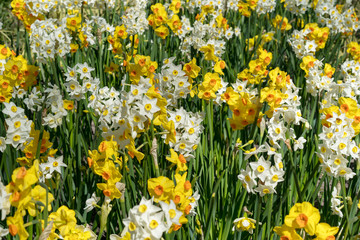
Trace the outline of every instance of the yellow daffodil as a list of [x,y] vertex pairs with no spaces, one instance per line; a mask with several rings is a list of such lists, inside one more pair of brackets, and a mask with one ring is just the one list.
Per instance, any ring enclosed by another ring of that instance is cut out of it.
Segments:
[[333,235],[336,235],[339,229],[338,227],[331,227],[329,224],[325,223],[319,223],[316,227],[315,235],[318,236],[313,240],[335,240],[335,236]]
[[297,233],[294,228],[286,226],[284,223],[282,226],[278,226],[274,228],[274,232],[278,234],[279,235],[281,240],[302,240],[302,237],[298,234]]
[[301,203],[297,203],[290,209],[290,213],[285,218],[285,222],[286,226],[294,228],[304,228],[307,233],[311,236],[315,234],[316,226],[319,223],[320,219],[320,214],[318,209],[312,206],[312,204],[308,202],[305,202]]
[[181,171],[186,171],[188,169],[186,164],[187,162],[184,156],[181,154],[178,155],[173,149],[170,149],[171,155],[170,157],[166,157],[167,160],[175,164],[176,164],[177,168],[176,172]]
[[40,206],[36,204],[36,202],[40,202],[44,204],[45,206],[46,202],[46,198],[47,198],[48,204],[48,211],[51,211],[51,203],[54,199],[53,195],[50,192],[46,193],[47,192],[46,189],[45,189],[39,185],[36,185],[31,191],[30,193],[31,201],[28,202],[25,207],[28,211],[31,216],[36,216],[36,215],[38,212],[39,206],[40,208],[40,212],[42,212],[44,208],[43,206]]
[[173,193],[174,187],[174,182],[166,177],[162,176],[161,176],[157,178],[152,178],[148,180],[148,189],[150,196],[154,196],[154,201],[157,202],[160,200],[168,203]]
[[183,69],[188,77],[192,78],[192,79],[197,77],[199,72],[201,69],[200,67],[196,65],[196,60],[194,57],[190,62],[185,64],[183,68]]
[[17,235],[19,236],[20,240],[24,240],[28,239],[29,235],[25,228],[21,211],[17,211],[13,217],[8,217],[6,221],[9,228],[9,232],[13,237]]
[[70,209],[66,206],[62,206],[57,209],[57,211],[50,214],[49,217],[50,220],[53,221],[54,226],[59,230],[61,235],[64,236],[68,234],[72,228],[74,228],[76,225],[75,211]]

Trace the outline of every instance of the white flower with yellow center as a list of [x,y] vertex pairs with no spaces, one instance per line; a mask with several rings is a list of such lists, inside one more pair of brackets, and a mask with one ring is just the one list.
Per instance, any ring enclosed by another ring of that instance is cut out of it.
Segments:
[[168,204],[162,201],[159,201],[161,207],[165,215],[167,227],[170,228],[172,224],[180,225],[179,220],[180,218],[183,214],[184,213],[176,209],[176,206],[172,199],[171,201],[170,199],[170,203]]
[[240,175],[239,173],[238,178],[242,183],[242,185],[245,189],[246,187],[247,192],[251,192],[252,193],[254,192],[253,188],[257,186],[257,182],[255,181],[255,177],[253,172],[249,166],[247,166],[246,169],[242,169]]
[[19,118],[6,119],[5,121],[8,127],[7,132],[8,134],[16,132],[26,132],[30,133],[31,129],[31,124],[32,122],[24,118],[21,118],[17,117]]
[[303,137],[299,137],[301,138],[296,139],[298,140],[294,139],[294,151],[297,151],[299,149],[303,149],[304,147],[304,143],[306,143],[306,139]]
[[337,139],[337,141],[332,145],[331,149],[338,153],[346,155],[346,156],[349,155],[349,143],[348,141],[344,141],[344,139]]
[[82,64],[77,64],[76,67],[76,72],[80,74],[80,77],[81,79],[88,78],[88,79],[91,78],[91,72],[94,71],[94,68],[90,67],[86,62]]
[[6,140],[6,144],[13,144],[11,145],[15,148],[19,146],[20,144],[20,146],[27,141],[29,137],[29,133],[27,132],[20,131],[16,131],[12,133],[7,133]]
[[150,233],[151,236],[155,239],[160,239],[164,232],[168,230],[168,227],[165,225],[164,220],[164,212],[160,211],[162,212],[159,212],[149,216],[148,217],[145,221],[146,223],[145,228],[146,232]]
[[24,112],[24,109],[16,106],[13,102],[8,102],[10,103],[4,102],[3,103],[4,107],[5,107],[2,111],[3,113],[7,115],[11,118],[14,118],[18,116],[22,116]]
[[357,174],[353,172],[352,169],[345,166],[339,168],[335,177],[344,177],[346,181],[347,180],[348,180],[352,178]]
[[143,100],[138,104],[138,106],[140,110],[140,114],[141,114],[148,117],[150,119],[154,118],[153,117],[153,114],[161,110],[160,109],[156,104],[157,104],[157,98],[150,99],[149,97],[145,96],[141,99]]
[[340,154],[337,155],[332,155],[328,161],[329,166],[330,165],[334,172],[337,172],[337,168],[338,169],[345,166],[345,168],[348,162],[349,161]]
[[63,162],[63,156],[61,156],[57,158],[49,157],[48,158],[48,162],[43,164],[41,164],[43,169],[44,169],[50,172],[48,173],[51,174],[55,171],[61,174],[61,167],[66,167],[68,166],[64,163]]
[[148,217],[147,216],[155,213],[160,211],[161,209],[153,204],[153,198],[148,200],[147,200],[143,197],[139,204],[133,208],[135,213],[143,218],[144,216]]
[[84,209],[85,212],[90,212],[97,204],[97,203],[100,199],[100,197],[96,197],[96,195],[94,192],[91,197],[88,199],[87,199],[85,204],[86,204],[85,208]]
[[261,181],[265,182],[265,179],[268,174],[270,169],[271,163],[270,161],[266,161],[262,155],[257,162],[251,162],[250,165],[253,171],[254,171],[254,175],[260,179]]
[[142,234],[143,230],[143,226],[140,225],[143,225],[139,222],[142,220],[140,216],[138,215],[137,214],[135,209],[134,208],[129,211],[129,217],[123,220],[124,225],[125,225],[124,233],[127,232],[129,232],[134,238]]
[[255,192],[258,192],[261,197],[262,197],[267,194],[276,193],[276,192],[273,185],[267,184],[268,185],[263,184],[259,184],[257,188],[255,188]]

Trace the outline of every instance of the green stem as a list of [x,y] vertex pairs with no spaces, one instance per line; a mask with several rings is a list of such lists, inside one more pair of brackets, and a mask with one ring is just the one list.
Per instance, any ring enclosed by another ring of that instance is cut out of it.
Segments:
[[266,227],[267,239],[270,239],[270,232],[271,234],[270,228],[271,224],[271,220],[272,214],[271,216],[272,211],[273,201],[273,194],[271,194],[270,200],[268,205],[270,206],[267,206],[267,222]]
[[262,197],[258,197],[257,199],[256,197],[256,204],[254,205],[257,205],[257,209],[255,218],[256,222],[255,231],[255,239],[258,239],[259,230],[260,214],[261,210],[262,212],[261,205],[262,201]]
[[349,218],[348,207],[348,203],[346,198],[347,196],[346,197],[346,192],[345,179],[343,178],[341,178],[341,186],[343,198],[344,208],[346,220],[346,226],[344,235],[344,239],[348,239],[347,238],[349,227]]
[[302,194],[300,187],[299,180],[299,179],[297,175],[295,166],[293,158],[292,153],[290,150],[289,153],[290,159],[292,171],[294,175],[295,184],[298,195],[298,197],[301,203],[303,200],[301,193]]

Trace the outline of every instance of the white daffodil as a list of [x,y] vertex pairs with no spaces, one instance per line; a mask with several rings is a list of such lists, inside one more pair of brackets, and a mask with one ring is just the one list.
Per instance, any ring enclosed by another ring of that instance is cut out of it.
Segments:
[[170,228],[172,224],[180,225],[179,220],[180,218],[183,214],[184,213],[176,209],[176,206],[172,199],[171,201],[170,199],[170,203],[168,204],[162,201],[159,201],[161,207],[163,212],[164,212],[166,220],[166,225],[167,223],[168,228]]
[[84,207],[85,212],[90,212],[97,204],[100,199],[100,197],[97,197],[95,193],[94,192],[90,198],[86,200],[85,205],[86,203],[85,209]]
[[61,174],[61,167],[66,167],[68,166],[64,163],[63,162],[63,156],[61,156],[57,158],[49,157],[48,158],[48,162],[43,164],[43,167],[48,170],[51,175],[54,171],[55,171]]

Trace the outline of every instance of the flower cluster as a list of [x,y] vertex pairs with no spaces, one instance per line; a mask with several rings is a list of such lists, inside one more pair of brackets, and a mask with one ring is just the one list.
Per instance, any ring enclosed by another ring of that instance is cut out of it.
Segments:
[[284,3],[285,6],[287,10],[288,10],[292,13],[298,15],[304,14],[308,9],[310,6],[310,1],[308,0],[285,0]]
[[44,16],[43,15],[39,15],[36,17],[32,14],[30,12],[25,0],[14,0],[11,2],[12,12],[20,21],[22,21],[27,31],[31,31],[31,25],[37,20],[44,20]]
[[179,99],[187,97],[191,90],[192,86],[192,80],[198,76],[200,69],[196,64],[196,60],[194,59],[190,62],[186,64],[182,67],[182,65],[176,65],[173,63],[174,57],[173,58],[164,60],[164,64],[160,73],[155,75],[154,79],[155,85],[159,90],[161,94],[167,101],[168,105],[176,106]]
[[[238,177],[242,183],[243,187],[250,193],[257,192],[262,196],[276,192],[275,188],[279,182],[284,181],[283,177],[285,173],[281,159],[281,154],[276,154],[274,148],[272,148],[267,144],[266,144],[259,147],[256,151],[259,152],[268,152],[269,156],[274,155],[276,165],[272,167],[271,161],[265,160],[263,156],[260,157],[257,162],[251,162],[246,169],[242,169],[240,174]],[[251,154],[255,154],[250,152],[249,152]]]
[[47,162],[39,164],[40,172],[41,175],[38,181],[45,182],[46,179],[50,179],[52,178],[54,174],[52,173],[56,172],[61,175],[62,174],[61,167],[66,167],[68,166],[64,163],[63,162],[63,156],[58,157],[56,158],[49,156]]
[[291,24],[288,23],[288,19],[285,17],[279,16],[281,15],[275,15],[277,16],[273,19],[272,20],[272,24],[275,28],[279,28],[282,31],[286,31],[291,29],[292,28]]
[[349,156],[354,159],[358,160],[360,156],[359,153],[359,148],[353,139],[355,136],[355,132],[360,130],[356,121],[354,125],[354,118],[358,113],[359,109],[355,100],[348,98],[341,97],[339,100],[340,107],[332,105],[328,107],[324,107],[321,111],[323,113],[322,117],[323,131],[319,136],[321,143],[319,146],[319,150],[318,155],[320,159],[322,168],[328,175],[336,177],[344,177],[347,179],[351,178],[356,175],[348,166],[349,161],[346,159]]
[[168,16],[167,12],[165,8],[161,3],[157,3],[157,4],[151,6],[151,9],[153,13],[148,16],[148,19],[149,25],[153,27],[156,35],[163,39],[165,39],[167,37],[169,33],[169,29],[167,28],[165,24],[167,24],[168,20]]
[[51,0],[44,1],[40,0],[25,0],[26,6],[27,8],[31,14],[32,15],[36,17],[47,14],[48,13],[54,8],[57,6],[58,2],[59,1]]
[[124,25],[120,25],[122,26],[117,26],[111,31],[111,35],[109,35],[107,39],[111,46],[109,49],[110,51],[111,49],[114,54],[121,54],[123,50],[122,47],[123,47],[124,39],[126,39],[128,34]]
[[308,40],[306,36],[310,33],[310,29],[304,29],[302,30],[294,30],[294,31],[290,38],[288,39],[289,43],[292,47],[292,48],[296,55],[296,57],[300,59],[306,56],[314,56],[314,55],[316,51],[317,45],[314,40]]
[[342,201],[340,199],[343,197],[339,196],[339,194],[338,190],[335,185],[332,192],[331,205],[332,214],[333,214],[337,215],[342,218],[343,216],[343,214],[341,210],[344,206],[345,205],[341,205]]
[[168,203],[161,201],[158,202],[160,207],[154,205],[153,198],[148,200],[143,197],[139,204],[133,207],[129,212],[129,217],[123,220],[125,227],[121,235],[123,238],[134,239],[145,239],[147,238],[157,240],[161,239],[164,232],[170,232],[175,231],[179,228],[178,226],[187,221],[182,212],[177,209],[175,204],[172,200]]
[[242,129],[254,122],[256,118],[259,113],[259,99],[257,95],[257,90],[248,88],[246,86],[248,82],[247,80],[244,81],[238,80],[231,86],[227,87],[225,93],[222,94],[221,97],[229,106],[232,113],[232,118],[229,118],[230,125],[233,130]]
[[172,139],[169,143],[170,147],[176,151],[180,153],[188,160],[193,158],[192,152],[196,150],[200,141],[201,134],[203,131],[204,127],[202,126],[202,122],[204,117],[204,113],[197,113],[187,112],[185,109],[181,108],[174,111],[168,110],[168,125],[173,125],[173,128],[169,129],[164,128],[170,132],[162,136],[166,141]]
[[[225,84],[221,78],[220,77],[218,73],[213,73],[209,72],[205,74],[204,79],[204,80],[198,88],[198,98],[206,100],[215,99],[224,91],[222,91],[225,86]],[[218,91],[219,92],[221,93],[219,95]]]
[[276,2],[275,0],[260,0],[262,1],[257,1],[257,4],[255,9],[258,14],[264,14],[272,12],[275,10]]
[[330,66],[332,65],[326,63],[323,69],[323,62],[311,56],[307,56],[302,59],[302,63],[300,64],[300,68],[306,72],[306,89],[311,95],[315,96],[319,93],[329,91],[333,83],[333,79],[332,77],[336,69]]
[[314,56],[316,51],[324,48],[327,41],[329,35],[329,31],[330,31],[328,27],[321,28],[315,23],[309,23],[301,30],[294,30],[292,36],[288,40],[293,50],[296,54],[296,56],[300,59],[306,56]]
[[315,10],[316,14],[319,19],[318,21],[319,23],[327,26],[332,32],[337,33],[348,33],[353,31],[357,31],[360,27],[359,21],[355,10],[353,6],[348,3],[344,5],[336,5],[335,1],[326,1],[322,0],[317,3]]
[[133,1],[124,1],[124,5],[126,6],[126,9],[122,18],[122,22],[127,30],[129,34],[133,36],[137,34],[143,34],[149,27],[149,23],[147,18],[146,17],[146,12],[147,0],[137,0]]
[[48,59],[54,59],[55,55],[64,56],[70,52],[70,45],[72,37],[70,35],[64,23],[58,25],[56,19],[48,19],[44,20],[37,20],[31,25],[31,29],[30,42],[31,49],[37,56],[39,61],[44,62]]
[[9,117],[4,120],[8,128],[6,134],[6,139],[0,136],[0,151],[3,152],[6,148],[6,144],[11,144],[14,148],[23,149],[30,140],[31,142],[30,134],[32,121],[28,119],[24,113],[24,109],[16,106],[13,102],[8,103],[4,103],[4,109],[1,111]]
[[[24,226],[23,211],[27,210],[30,216],[36,216],[38,211],[42,212],[46,206],[49,212],[51,209],[51,203],[54,199],[53,195],[40,185],[32,186],[37,183],[39,179],[39,164],[38,160],[35,160],[33,166],[29,168],[21,167],[14,170],[11,177],[11,181],[6,187],[6,191],[11,194],[10,199],[11,206],[15,207],[16,209],[15,215],[11,217],[7,217],[7,224],[9,227],[9,231],[12,236],[18,235],[21,240],[27,239],[29,235]],[[41,205],[37,203],[37,202],[41,202]]]
[[91,92],[95,92],[100,82],[99,78],[93,78],[92,75],[94,68],[90,67],[86,62],[84,63],[78,63],[72,68],[68,67],[65,75],[66,77],[64,85],[71,99],[78,100],[85,99],[85,94],[90,91]]
[[189,2],[189,6],[185,6],[199,10],[201,12],[192,24],[189,18],[182,16],[180,25],[181,27],[178,31],[174,32],[182,39],[180,48],[182,53],[186,56],[190,55],[192,47],[205,53],[205,60],[211,60],[217,62],[218,58],[224,53],[226,45],[226,41],[234,37],[232,36],[239,36],[241,30],[237,27],[233,27],[228,24],[228,20],[222,15],[223,1],[195,1]]
[[[264,78],[266,78],[269,72],[267,69],[272,60],[272,53],[267,51],[267,50],[260,48],[258,48],[257,53],[257,58],[249,62],[249,68],[244,69],[244,70],[237,75],[237,78],[243,81],[247,81],[251,84],[257,84],[261,83]],[[251,45],[250,42],[249,45]]]
[[9,102],[13,96],[15,97],[22,98],[29,87],[37,84],[37,78],[39,67],[34,66],[29,64],[22,55],[16,56],[16,54],[4,45],[0,45],[0,95],[0,103]]
[[306,233],[311,236],[316,235],[318,240],[323,239],[335,239],[335,236],[340,229],[337,227],[332,227],[326,223],[320,223],[320,214],[318,209],[312,206],[312,204],[308,202],[301,203],[297,203],[290,209],[290,213],[285,218],[285,223],[281,226],[273,228],[274,230],[281,238],[288,239],[292,239],[299,240],[304,239],[297,233],[296,229],[304,229]]
[[354,97],[358,94],[359,94],[360,87],[359,83],[360,77],[360,62],[353,60],[349,60],[344,62],[341,66],[341,74],[343,78],[343,80],[336,86],[338,87],[334,87],[334,92],[338,92],[339,93],[343,96],[345,97],[349,97],[355,99]]
[[347,52],[351,54],[351,55],[355,61],[360,62],[360,45],[356,42],[350,42],[347,46]]
[[[42,138],[40,141],[40,130],[35,130],[35,125],[33,122],[31,125],[31,130],[29,134],[29,141],[26,142],[22,150],[25,156],[16,158],[16,161],[20,163],[20,165],[25,166],[25,165],[29,167],[33,165],[33,161],[37,159],[43,163],[47,162],[49,158],[54,156],[57,150],[52,148],[53,144],[50,140],[50,134],[45,129],[42,133]],[[45,171],[43,172],[48,172],[49,169],[40,169]],[[39,179],[43,181],[43,178]],[[51,176],[46,177],[50,178]],[[39,165],[42,166],[42,164]]]
[[251,15],[251,11],[254,11],[257,5],[257,1],[245,0],[241,1],[236,1],[238,2],[237,4],[238,10],[240,14],[246,17],[250,17]]
[[49,216],[48,220],[51,224],[50,235],[49,234],[50,239],[58,239],[61,235],[65,239],[80,239],[95,240],[97,237],[93,231],[89,227],[85,227],[82,225],[77,225],[77,221],[75,217],[75,211],[65,206],[60,206],[56,212],[52,212]]
[[[174,181],[166,177],[162,176],[156,178],[152,178],[148,180],[148,190],[151,197],[154,197],[154,201],[157,202],[162,201],[169,204],[171,201],[177,206],[175,207],[185,215],[195,215],[195,209],[197,206],[197,201],[200,197],[197,192],[193,193],[192,185],[188,179],[187,181],[187,171],[181,175],[179,172],[174,175],[176,184],[175,186]],[[185,219],[183,223],[188,223]],[[178,230],[180,226],[175,230]]]
[[112,200],[115,198],[120,198],[122,195],[122,193],[119,186],[122,176],[119,170],[121,170],[123,166],[122,158],[119,157],[118,149],[118,145],[115,141],[109,140],[111,141],[103,141],[99,146],[98,150],[89,151],[89,156],[87,160],[90,168],[94,171],[94,173],[102,177],[102,179],[106,181],[106,183],[98,183],[97,186],[102,191],[104,195]]
[[[55,128],[61,125],[63,121],[63,117],[67,116],[67,111],[65,110],[72,110],[74,106],[74,105],[73,101],[65,100],[63,100],[60,90],[57,85],[50,85],[49,83],[49,87],[45,90],[45,97],[42,98],[47,100],[43,103],[45,103],[45,105],[50,111],[46,113],[46,116],[42,119],[44,120],[44,124],[49,126],[51,128]],[[35,93],[34,95],[36,100],[36,98],[37,94]]]

